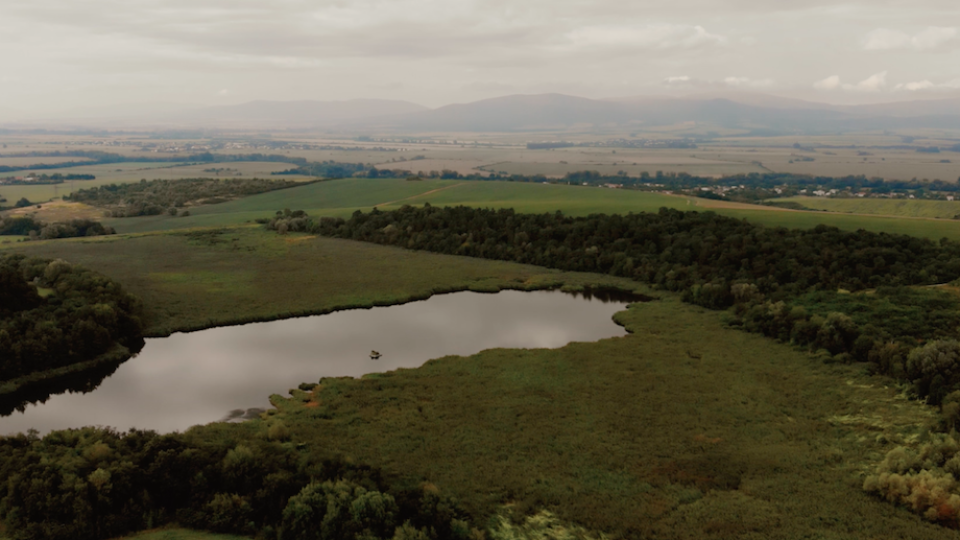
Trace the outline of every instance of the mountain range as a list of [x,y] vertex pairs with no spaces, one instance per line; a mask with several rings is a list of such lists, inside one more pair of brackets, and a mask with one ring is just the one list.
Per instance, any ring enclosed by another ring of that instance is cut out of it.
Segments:
[[627,97],[599,100],[559,94],[511,95],[461,104],[452,104],[432,109],[406,101],[364,99],[341,101],[256,101],[235,105],[174,110],[158,115],[118,115],[100,120],[108,125],[224,129],[280,129],[358,132],[513,132],[605,127],[637,128],[685,124],[707,131],[713,128],[736,128],[758,133],[833,133],[850,131],[930,128],[960,129],[960,98],[906,101],[866,105],[837,105],[745,92],[726,92],[678,97]]

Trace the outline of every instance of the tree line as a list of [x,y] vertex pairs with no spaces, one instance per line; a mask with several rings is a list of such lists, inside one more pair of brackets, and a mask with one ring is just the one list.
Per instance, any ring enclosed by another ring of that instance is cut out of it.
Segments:
[[[568,217],[561,214],[520,214],[510,209],[444,208],[406,206],[393,212],[355,212],[350,219],[326,218],[314,220],[301,211],[280,212],[266,224],[279,232],[304,232],[450,254],[512,261],[571,271],[599,272],[627,277],[680,293],[685,301],[713,309],[733,308],[733,325],[820,352],[833,361],[870,361],[876,370],[912,383],[917,394],[938,405],[950,393],[960,390],[960,354],[955,365],[931,364],[928,357],[937,351],[916,352],[929,341],[953,335],[960,321],[955,314],[960,304],[947,294],[935,291],[911,294],[904,287],[948,282],[960,278],[960,243],[865,231],[848,232],[822,225],[806,230],[766,227],[709,212],[686,212],[663,208],[657,213]],[[856,309],[842,305],[840,290],[854,292],[879,288],[882,292]],[[890,317],[892,305],[908,315],[897,318]],[[899,328],[893,322],[914,317],[912,324]],[[857,321],[843,312],[861,313]]]
[[83,218],[51,223],[45,223],[31,216],[7,216],[0,219],[0,236],[4,235],[27,236],[29,240],[41,240],[65,238],[99,236],[116,234],[114,229],[96,221]]
[[142,308],[139,300],[125,292],[118,283],[92,271],[63,261],[12,255],[0,255],[0,380],[8,381],[34,373],[55,369],[90,360],[119,346],[137,353],[143,346]]
[[0,439],[0,512],[11,540],[93,540],[113,537],[170,523],[217,532],[256,536],[270,540],[483,540],[457,502],[430,489],[389,480],[379,470],[333,457],[317,457],[291,441],[282,422],[260,421],[229,425],[213,432],[159,435],[151,431],[130,430],[127,434],[99,428],[58,431],[41,438],[34,433]]
[[77,180],[95,180],[97,176],[90,174],[67,174],[55,173],[50,175],[45,174],[33,175],[31,179],[27,179],[15,177],[10,177],[0,178],[0,184],[9,185],[26,185],[49,184],[60,184],[66,181]]

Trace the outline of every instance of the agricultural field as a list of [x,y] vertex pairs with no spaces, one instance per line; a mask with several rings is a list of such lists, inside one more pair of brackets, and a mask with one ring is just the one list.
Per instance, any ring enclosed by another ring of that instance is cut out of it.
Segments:
[[191,209],[191,216],[180,218],[157,216],[141,218],[108,219],[103,222],[123,234],[184,228],[234,225],[271,217],[278,209],[304,210],[314,216],[347,217],[357,209],[368,211],[375,206],[384,210],[394,209],[406,204],[417,205],[428,203],[437,206],[461,205],[500,208],[514,208],[517,212],[536,213],[559,211],[576,216],[601,213],[655,212],[662,207],[690,210],[711,211],[768,225],[795,228],[810,228],[822,223],[848,230],[866,229],[871,231],[909,234],[935,239],[946,237],[960,240],[960,222],[795,211],[648,192],[591,187],[510,182],[439,180],[409,181],[401,179],[342,179],[308,185],[246,198],[222,204]]
[[[81,263],[117,279],[145,300],[152,334],[361,305],[389,304],[456,289],[602,284],[641,289],[658,300],[633,304],[615,317],[631,334],[594,343],[574,343],[560,349],[488,350],[473,356],[436,358],[422,367],[350,379],[328,379],[312,390],[272,398],[277,412],[249,427],[220,423],[190,429],[191,438],[239,438],[269,421],[286,424],[291,441],[315,458],[332,455],[382,468],[387,475],[429,485],[457,499],[473,516],[493,516],[508,501],[520,516],[550,510],[562,525],[611,534],[683,539],[853,537],[951,539],[955,533],[863,492],[862,479],[895,443],[918,436],[935,419],[935,410],[905,399],[882,378],[868,377],[859,366],[827,364],[787,345],[723,326],[723,314],[680,303],[676,295],[644,289],[634,282],[604,276],[560,272],[510,263],[431,254],[342,240],[296,235],[282,237],[259,228],[36,243],[16,250]],[[217,537],[178,530],[150,532],[147,540],[212,540]]]
[[909,180],[913,178],[956,182],[960,174],[960,153],[948,152],[929,154],[906,149],[840,148],[818,148],[814,150],[799,150],[792,147],[780,148],[755,148],[751,149],[715,148],[706,146],[699,149],[695,155],[733,161],[762,163],[763,169],[768,171],[827,176],[863,175],[869,178],[878,177],[890,180]]
[[19,217],[30,216],[40,221],[47,223],[80,219],[100,220],[103,216],[103,210],[86,204],[59,200],[54,200],[42,204],[8,210],[0,213],[0,217]]
[[17,167],[25,167],[40,164],[56,164],[68,162],[76,162],[91,161],[87,158],[68,156],[62,156],[60,157],[0,157],[0,166]]
[[[710,176],[770,171],[829,176],[860,175],[900,180],[921,179],[953,181],[960,177],[960,154],[948,151],[933,154],[919,153],[910,148],[889,148],[904,145],[899,136],[885,135],[806,136],[758,138],[719,138],[700,142],[695,149],[575,147],[544,150],[527,150],[525,142],[544,140],[590,142],[605,138],[599,135],[580,136],[576,134],[554,133],[510,137],[506,135],[498,139],[513,145],[494,148],[465,145],[396,145],[409,149],[403,156],[422,155],[427,159],[420,163],[402,163],[399,167],[419,171],[450,169],[464,174],[481,171],[528,175],[537,174],[560,177],[570,172],[593,170],[612,175],[622,170],[633,176],[646,172],[652,175],[658,171]],[[932,134],[928,138],[916,140],[915,144],[950,147],[957,143],[948,135],[939,138]],[[356,152],[325,153],[323,159],[358,161]],[[396,156],[385,152],[379,162],[374,155],[368,162],[387,168],[395,168],[389,161]],[[611,133],[607,138],[633,138],[627,133]],[[656,139],[658,134],[638,133],[640,137]],[[470,134],[459,134],[448,137],[477,137]],[[805,147],[797,150],[795,143]]]
[[[33,202],[44,202],[64,195],[80,189],[125,181],[137,181],[146,176],[156,174],[158,170],[177,165],[172,163],[157,162],[153,163],[118,163],[82,166],[34,171],[48,174],[59,173],[64,175],[69,174],[91,174],[96,176],[96,180],[69,180],[59,184],[21,185],[6,185],[0,186],[0,193],[12,203],[24,197]],[[27,176],[31,171],[24,170],[8,174],[14,176]]]
[[[408,181],[401,179],[342,179],[307,185],[245,198],[221,204],[191,208],[191,217],[171,218],[167,216],[155,216],[139,218],[108,219],[103,221],[123,232],[143,232],[183,228],[234,225],[249,222],[259,218],[269,218],[277,211],[286,208],[307,210],[314,215],[346,217],[358,209],[369,209],[382,204],[397,204],[431,191],[448,188],[460,182],[454,181],[436,180]],[[319,188],[310,186],[324,186]]]
[[[278,178],[270,173],[293,168],[293,164],[270,162],[253,162],[186,164],[164,162],[148,163],[128,162],[83,166],[37,171],[42,173],[79,174],[91,174],[96,176],[96,180],[69,180],[60,184],[40,185],[20,185],[0,186],[0,193],[11,203],[24,197],[33,202],[44,202],[71,193],[76,190],[117,183],[137,182],[141,180],[195,178]],[[312,177],[300,175],[285,175],[279,178],[290,180],[306,180]],[[12,173],[19,177],[27,175],[31,171]]]
[[953,219],[960,214],[960,201],[950,201],[911,199],[861,198],[791,197],[777,200],[787,202],[795,202],[811,209],[842,213],[935,219]]

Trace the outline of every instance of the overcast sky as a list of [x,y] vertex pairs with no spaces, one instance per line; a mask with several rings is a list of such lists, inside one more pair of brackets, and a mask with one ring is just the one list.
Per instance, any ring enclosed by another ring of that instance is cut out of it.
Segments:
[[0,0],[0,112],[6,120],[32,116],[42,111],[121,106],[140,103],[231,104],[252,100],[395,98],[433,106],[516,93],[560,92],[594,98],[740,89],[833,102],[874,102],[960,93],[960,4],[957,0],[867,1],[675,0],[671,1],[567,0]]

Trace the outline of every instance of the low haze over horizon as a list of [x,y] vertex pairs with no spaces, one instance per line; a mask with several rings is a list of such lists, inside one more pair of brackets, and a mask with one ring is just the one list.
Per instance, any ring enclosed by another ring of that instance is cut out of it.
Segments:
[[174,105],[229,105],[256,100],[343,100],[357,98],[401,99],[431,107],[512,94],[560,93],[595,98],[755,92],[832,103],[854,104],[960,96],[960,20],[954,1],[803,1],[777,7],[757,0],[684,0],[673,3],[553,0],[516,3],[497,0],[446,2],[435,0],[274,1],[170,0],[91,0],[81,3],[64,0],[35,0],[6,3],[0,21],[3,62],[1,116],[11,121],[87,112],[127,114],[138,106],[151,111]]

